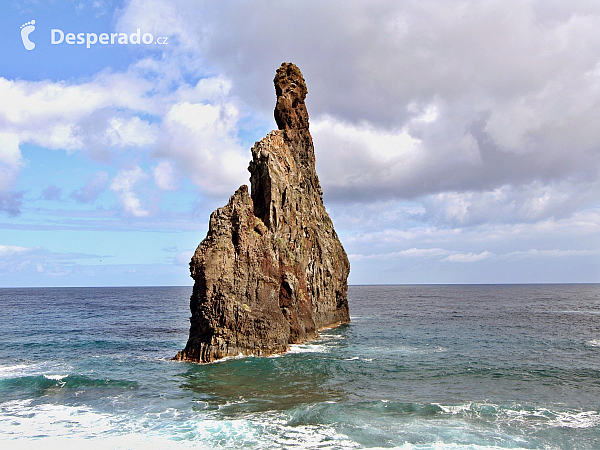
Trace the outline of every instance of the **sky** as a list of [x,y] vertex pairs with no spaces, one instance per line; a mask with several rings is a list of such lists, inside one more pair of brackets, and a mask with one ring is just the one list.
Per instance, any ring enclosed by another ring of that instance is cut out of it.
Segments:
[[211,211],[223,205],[241,184],[249,184],[250,147],[276,126],[273,117],[275,94],[272,81],[279,64],[289,61],[300,66],[308,86],[307,106],[325,204],[351,262],[350,284],[600,282],[600,5],[600,1],[456,1],[450,0],[330,1],[68,0],[62,1],[8,0],[0,16],[0,238],[0,287],[192,285],[187,263],[206,232]]

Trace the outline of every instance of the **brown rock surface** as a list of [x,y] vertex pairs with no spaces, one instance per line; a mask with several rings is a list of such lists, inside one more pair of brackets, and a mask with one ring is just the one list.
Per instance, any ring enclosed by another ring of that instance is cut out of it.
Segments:
[[349,273],[349,261],[323,204],[322,192],[315,168],[315,157],[304,100],[307,94],[306,84],[299,69],[291,63],[283,63],[274,78],[277,100],[274,114],[279,130],[272,132],[254,145],[250,165],[251,197],[245,185],[240,187],[225,206],[211,213],[208,235],[199,245],[190,264],[191,275],[195,281],[190,303],[192,315],[189,340],[185,348],[173,359],[201,362],[210,362],[227,356],[248,355],[269,355],[286,351],[291,343],[300,343],[318,336],[318,330],[350,321],[347,300],[347,277]]

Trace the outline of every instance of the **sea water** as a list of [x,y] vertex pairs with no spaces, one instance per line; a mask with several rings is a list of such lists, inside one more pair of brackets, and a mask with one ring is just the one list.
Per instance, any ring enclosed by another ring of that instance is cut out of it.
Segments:
[[600,285],[435,285],[431,286],[350,286],[349,299],[352,323],[322,333],[318,340],[293,347],[289,353],[269,358],[244,357],[203,365],[169,360],[187,343],[190,287],[0,289],[0,449],[25,448],[315,448],[488,449],[509,448],[540,449],[600,449]]

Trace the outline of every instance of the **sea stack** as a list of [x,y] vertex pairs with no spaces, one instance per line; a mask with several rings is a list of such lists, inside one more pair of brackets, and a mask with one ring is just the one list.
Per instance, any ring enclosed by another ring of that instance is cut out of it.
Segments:
[[207,236],[199,245],[190,263],[191,276],[195,281],[190,302],[191,314],[190,335],[186,346],[174,359],[206,363],[229,356],[247,355],[264,356],[285,352],[290,344],[303,342],[318,337],[318,330],[350,322],[347,298],[347,279],[350,268],[347,256],[323,204],[323,194],[315,168],[314,148],[309,129],[309,118],[305,103],[307,88],[301,72],[294,64],[284,62],[276,72],[274,81],[277,100],[274,114],[278,129],[271,132],[252,148],[252,160],[249,164],[251,195],[244,184],[231,197],[227,205],[214,211],[211,215]]

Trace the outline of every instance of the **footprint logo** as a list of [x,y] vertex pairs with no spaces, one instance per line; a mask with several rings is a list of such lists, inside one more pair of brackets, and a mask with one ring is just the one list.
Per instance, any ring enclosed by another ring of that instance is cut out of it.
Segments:
[[35,20],[31,20],[31,21],[21,25],[21,35],[24,47],[28,50],[33,50],[36,44],[29,40],[29,34],[35,30]]

